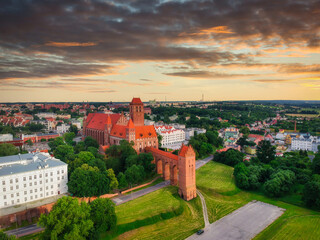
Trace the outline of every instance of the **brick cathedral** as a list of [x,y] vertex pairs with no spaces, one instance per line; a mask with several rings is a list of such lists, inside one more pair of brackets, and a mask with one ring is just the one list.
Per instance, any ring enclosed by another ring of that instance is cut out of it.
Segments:
[[191,146],[182,146],[179,152],[178,156],[158,149],[158,140],[154,125],[148,126],[144,126],[144,106],[140,98],[133,98],[130,104],[130,118],[128,119],[122,114],[89,113],[89,115],[84,119],[83,126],[83,137],[90,136],[97,140],[101,148],[104,149],[112,145],[119,145],[121,140],[126,140],[134,143],[133,147],[138,153],[145,152],[149,152],[153,154],[158,174],[162,174],[165,180],[170,180],[172,185],[179,185],[179,193],[181,197],[188,201],[196,197],[195,170],[195,152]]

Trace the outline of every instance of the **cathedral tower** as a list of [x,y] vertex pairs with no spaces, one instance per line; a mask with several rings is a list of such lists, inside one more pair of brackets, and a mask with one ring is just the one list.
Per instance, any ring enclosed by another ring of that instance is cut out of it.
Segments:
[[131,103],[130,104],[130,118],[132,119],[134,126],[144,126],[144,111],[143,104],[140,98],[133,98]]

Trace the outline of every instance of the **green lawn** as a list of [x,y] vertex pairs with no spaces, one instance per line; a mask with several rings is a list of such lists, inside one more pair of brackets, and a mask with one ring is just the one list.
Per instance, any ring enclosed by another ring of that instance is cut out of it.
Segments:
[[203,218],[201,208],[201,203],[199,198],[186,202],[179,197],[177,193],[177,187],[170,186],[154,192],[118,206],[116,208],[116,212],[118,219],[117,228],[112,232],[101,236],[102,239],[124,239],[182,239],[190,235],[200,228],[204,226]]
[[271,199],[266,197],[262,194],[242,191],[235,186],[232,174],[233,168],[216,162],[210,162],[198,170],[197,171],[197,186],[203,193],[206,199],[209,217],[209,221],[212,222],[217,220],[228,214],[238,208],[253,200],[257,200],[269,203],[280,207],[286,209],[285,213],[267,228],[254,238],[255,240],[272,239],[289,239],[293,240],[298,239],[319,239],[320,233],[320,229],[318,225],[320,222],[320,213],[318,212],[284,202],[277,199]]

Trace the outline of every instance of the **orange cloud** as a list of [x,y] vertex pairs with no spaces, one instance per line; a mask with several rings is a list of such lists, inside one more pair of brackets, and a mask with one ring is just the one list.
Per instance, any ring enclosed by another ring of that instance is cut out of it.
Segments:
[[214,27],[207,29],[200,30],[202,31],[198,34],[203,34],[218,33],[230,34],[235,33],[228,29],[228,26],[227,26],[216,26],[218,27]]
[[82,43],[78,42],[53,42],[51,41],[45,44],[46,46],[63,47],[70,47],[79,46],[84,47],[89,46],[93,46],[97,45],[97,43],[91,42]]

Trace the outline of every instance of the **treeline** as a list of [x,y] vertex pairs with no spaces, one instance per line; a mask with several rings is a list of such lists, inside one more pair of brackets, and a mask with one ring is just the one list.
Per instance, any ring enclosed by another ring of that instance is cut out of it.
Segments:
[[218,132],[216,131],[208,131],[204,134],[196,134],[190,139],[189,144],[191,144],[196,154],[196,158],[202,158],[212,153],[213,153],[214,147],[218,148],[219,147],[223,145],[223,139],[218,136]]
[[267,141],[261,141],[257,147],[257,157],[253,158],[249,162],[241,160],[241,153],[234,150],[229,150],[224,153],[216,153],[214,160],[234,167],[234,174],[236,185],[240,188],[246,190],[255,190],[263,192],[266,196],[275,197],[291,196],[286,199],[300,199],[309,207],[320,208],[320,153],[316,154],[312,162],[310,160],[306,151],[292,152],[284,153],[284,157],[275,157],[275,148]]

